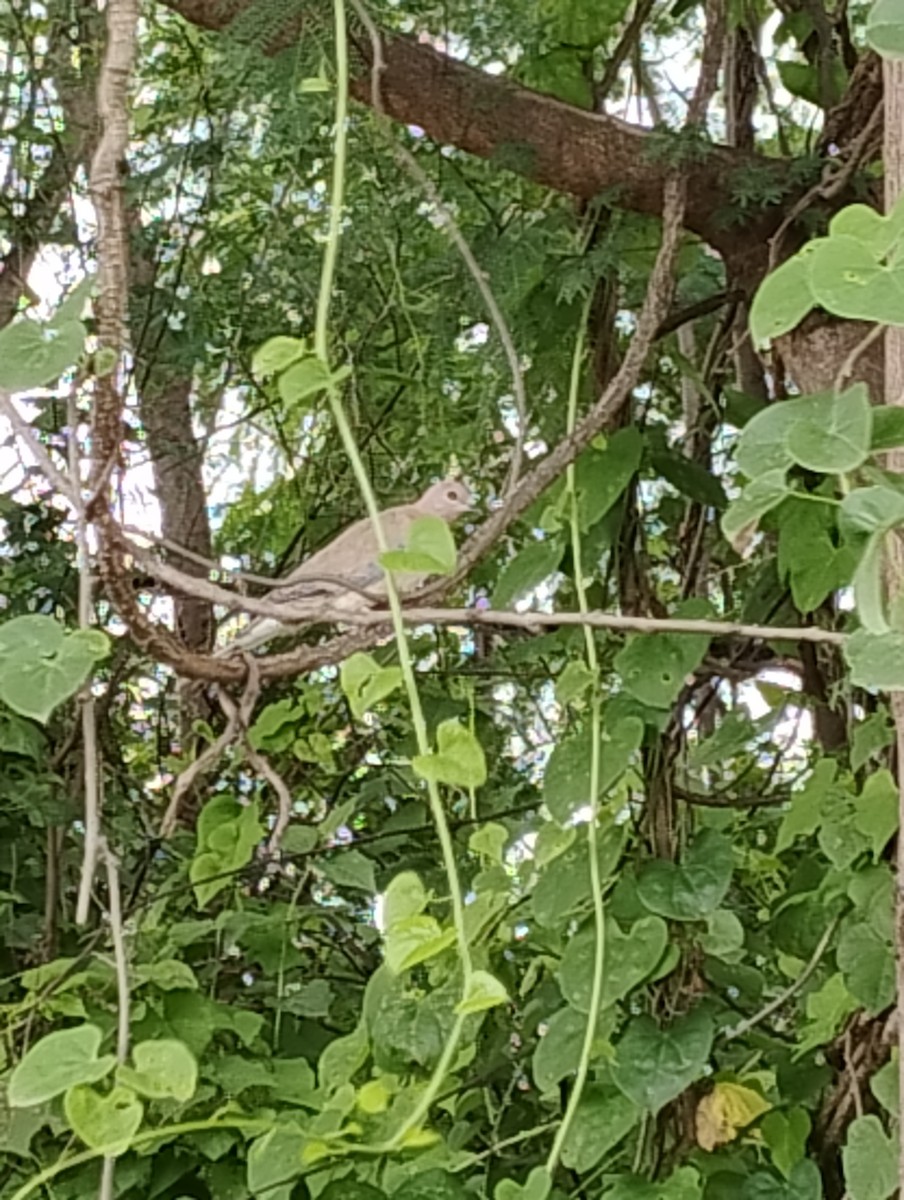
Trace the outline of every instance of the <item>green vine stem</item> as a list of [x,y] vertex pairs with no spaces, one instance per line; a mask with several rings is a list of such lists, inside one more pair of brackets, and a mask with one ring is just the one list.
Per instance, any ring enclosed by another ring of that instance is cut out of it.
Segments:
[[[334,156],[331,190],[331,211],[321,277],[314,338],[315,352],[329,371],[329,314],[340,239],[347,152],[347,106],[349,72],[345,0],[334,0],[337,74],[337,89],[335,113]],[[436,827],[451,898],[453,921],[463,978],[463,995],[467,993],[474,972],[465,925],[463,896],[458,873],[452,838],[436,781],[427,780],[430,811]],[[431,747],[404,625],[400,601],[391,574],[386,571],[387,596],[401,671],[410,709],[419,755],[430,755]],[[330,382],[327,388],[328,399],[340,437],[365,503],[380,552],[388,549],[374,492],[335,384]],[[409,1132],[424,1121],[454,1060],[464,1027],[464,1016],[458,1015],[436,1067],[416,1107],[386,1144],[386,1150],[398,1149]]]
[[[129,1144],[129,1151],[140,1149],[162,1139],[168,1140],[186,1134],[221,1129],[240,1129],[255,1133],[262,1134],[274,1127],[270,1120],[240,1115],[234,1117],[222,1117],[191,1121],[150,1129],[133,1137]],[[11,1196],[9,1200],[25,1200],[65,1171],[105,1157],[105,1149],[89,1149],[61,1159],[32,1177]]]
[[[560,1159],[563,1146],[579,1106],[588,1077],[602,998],[605,955],[605,915],[599,866],[597,835],[599,804],[600,755],[602,731],[598,660],[593,630],[585,624],[583,630],[587,665],[593,676],[591,699],[591,747],[587,839],[587,845],[595,930],[593,971],[589,1011],[578,1069],[573,1088],[546,1163],[547,1170],[551,1176]],[[570,529],[576,594],[581,615],[586,615],[589,610],[583,573],[579,520],[574,463],[567,468],[566,481],[570,502]],[[585,333],[590,307],[588,302],[583,313],[573,356],[568,401],[567,430],[570,435],[575,426],[585,347]]]

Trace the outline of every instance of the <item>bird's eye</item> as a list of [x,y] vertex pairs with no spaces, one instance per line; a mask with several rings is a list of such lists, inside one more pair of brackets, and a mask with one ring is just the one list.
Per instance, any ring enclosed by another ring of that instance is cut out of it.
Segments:
[[453,501],[458,500],[458,493],[454,490],[449,490],[446,495],[448,500]]

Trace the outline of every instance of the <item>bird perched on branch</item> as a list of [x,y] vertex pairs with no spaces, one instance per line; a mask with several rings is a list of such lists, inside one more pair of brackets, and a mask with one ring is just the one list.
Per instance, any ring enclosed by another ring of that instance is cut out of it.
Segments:
[[[380,551],[371,519],[367,516],[355,522],[276,584],[266,597],[269,602],[291,605],[296,608],[310,606],[313,617],[331,609],[337,616],[371,607],[386,597],[386,576],[379,560]],[[473,495],[460,480],[448,478],[432,485],[415,502],[387,508],[380,513],[380,524],[388,551],[406,548],[412,523],[419,518],[436,517],[451,523],[473,508]],[[294,615],[289,622],[283,623],[271,617],[255,617],[239,636],[218,652],[218,657],[249,650],[290,631],[305,619]],[[407,572],[396,576],[396,586],[402,594],[414,591],[430,577],[428,572]]]

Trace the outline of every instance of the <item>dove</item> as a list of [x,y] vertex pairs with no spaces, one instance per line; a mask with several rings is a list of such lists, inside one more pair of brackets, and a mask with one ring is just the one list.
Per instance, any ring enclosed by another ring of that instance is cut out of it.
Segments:
[[[330,608],[338,614],[365,609],[386,596],[385,572],[378,560],[380,551],[371,519],[366,517],[355,522],[276,584],[267,595],[268,601],[303,606],[310,601],[312,614]],[[388,508],[380,513],[380,524],[388,550],[399,550],[406,546],[411,525],[417,519],[432,515],[450,523],[473,509],[473,495],[460,480],[448,478],[431,485],[415,502]],[[298,617],[286,624],[270,617],[256,617],[241,634],[219,652],[218,656],[253,649],[265,642],[290,631],[300,623]],[[406,573],[396,576],[396,587],[403,593],[414,591],[424,583],[428,573]]]

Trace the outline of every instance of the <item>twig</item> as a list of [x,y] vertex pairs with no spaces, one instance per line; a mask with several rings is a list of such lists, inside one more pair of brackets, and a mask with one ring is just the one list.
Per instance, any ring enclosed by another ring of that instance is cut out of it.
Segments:
[[862,339],[858,341],[843,361],[835,378],[833,389],[836,393],[841,392],[846,381],[852,375],[857,362],[864,352],[877,340],[882,337],[885,332],[885,326],[881,324],[875,324]]
[[798,977],[776,997],[752,1016],[746,1019],[733,1029],[725,1031],[724,1038],[728,1041],[734,1040],[750,1031],[782,1007],[799,992],[816,970],[842,918],[837,916],[832,921],[822,935],[811,957]]
[[78,477],[68,478],[54,463],[30,423],[23,418],[16,407],[9,393],[0,388],[0,410],[10,423],[15,433],[25,444],[45,476],[60,496],[67,500],[77,514],[83,513],[84,509],[78,485]]
[[[75,916],[76,925],[85,925],[89,918],[92,888],[96,871],[101,840],[101,804],[98,738],[92,674],[88,679],[78,695],[82,739],[84,819],[85,836]],[[76,511],[76,535],[78,578],[78,622],[81,629],[91,628],[92,584],[87,522],[84,508],[80,503]],[[67,401],[69,475],[74,493],[80,498],[80,478],[81,468],[78,429],[79,416],[74,386],[70,391]]]
[[368,34],[372,52],[371,83],[372,106],[383,134],[393,155],[421,186],[436,209],[449,236],[458,251],[482,298],[498,336],[510,368],[518,426],[503,494],[508,495],[517,483],[523,462],[523,447],[527,432],[527,403],[523,375],[513,338],[487,278],[453,216],[434,183],[409,150],[395,139],[390,130],[381,92],[382,76],[385,69],[381,35],[362,0],[351,0],[352,6]]
[[[240,709],[233,706],[224,730],[193,762],[180,773],[175,782],[170,800],[160,824],[159,834],[161,838],[168,838],[174,832],[182,799],[192,786],[197,778],[233,743],[240,734]],[[259,684],[255,672],[250,672],[247,681],[241,709],[244,710],[246,698],[250,695],[256,697],[259,691]]]
[[220,688],[217,693],[218,701],[230,725],[239,730],[244,752],[249,763],[270,785],[277,797],[278,805],[277,816],[267,846],[267,853],[272,856],[279,850],[282,838],[290,822],[292,813],[292,797],[288,786],[266,757],[253,747],[248,737],[248,731],[255,701],[259,690],[259,679],[257,662],[250,654],[245,656],[249,670],[248,685],[238,710],[230,697]]

